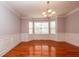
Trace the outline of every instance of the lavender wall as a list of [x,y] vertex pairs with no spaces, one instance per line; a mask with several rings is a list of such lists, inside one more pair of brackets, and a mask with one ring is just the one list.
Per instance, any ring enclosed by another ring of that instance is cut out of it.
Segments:
[[64,23],[65,19],[64,21],[65,18],[60,16],[61,17],[57,17],[57,33],[64,33],[65,29],[65,21]]
[[66,23],[66,27],[65,32],[72,33],[79,33],[79,26],[78,28],[79,24],[79,11],[78,11],[76,12],[75,12],[72,14],[68,16],[67,16],[65,21]]
[[65,20],[65,41],[79,47],[79,10],[78,10],[73,13],[67,16]]
[[[74,10],[69,13],[70,14],[64,17],[63,16],[61,17],[57,17],[57,40],[59,41],[63,41],[67,42],[71,44],[79,47],[79,26],[78,28],[79,24],[79,10],[78,8],[75,12]],[[74,11],[74,12],[73,13],[73,11]]]
[[64,41],[65,38],[64,37],[65,32],[64,34],[65,28],[65,18],[62,16],[58,16],[57,19],[56,23],[57,21],[56,25],[58,26],[56,28],[57,32],[56,36],[57,34],[57,41]]
[[2,3],[1,1],[0,3],[0,56],[2,56],[9,51],[18,44],[19,44],[21,40],[20,39],[20,19],[16,16],[18,15],[16,15],[9,9],[3,4]]
[[56,40],[56,35],[52,34],[41,34],[43,35],[37,34],[31,34],[31,35],[27,32],[29,32],[28,22],[31,21],[50,21],[47,19],[38,18],[32,19],[27,18],[29,19],[26,18],[23,18],[21,22],[22,22],[21,26],[22,25],[21,29],[23,30],[21,30],[22,34],[21,37],[22,41],[29,41],[34,39],[35,40],[44,39],[42,40],[46,39],[45,40],[47,39],[52,40]]
[[17,16],[15,15],[14,17],[14,14],[13,14],[7,9],[2,6],[0,6],[0,35],[3,34],[9,34],[20,33],[20,21],[19,21]]

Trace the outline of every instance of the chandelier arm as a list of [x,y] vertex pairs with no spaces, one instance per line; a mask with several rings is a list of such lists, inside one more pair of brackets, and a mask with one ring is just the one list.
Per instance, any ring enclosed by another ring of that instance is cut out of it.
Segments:
[[49,5],[50,1],[47,1],[46,3],[47,5],[46,12],[43,12],[43,15],[48,18],[50,18],[54,15],[52,14],[55,14],[55,11],[51,11],[53,10],[49,8]]

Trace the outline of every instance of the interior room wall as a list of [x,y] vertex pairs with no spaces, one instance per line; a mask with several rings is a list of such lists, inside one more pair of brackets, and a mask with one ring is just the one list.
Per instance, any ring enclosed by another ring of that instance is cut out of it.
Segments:
[[78,28],[79,22],[79,8],[78,8],[76,9],[75,9],[70,12],[65,16],[63,16],[57,17],[57,40],[59,41],[63,41],[71,44],[79,47],[79,26]]
[[57,30],[57,41],[64,41],[65,37],[65,17],[63,16],[58,16],[57,19],[56,23],[57,21],[56,25],[58,26],[56,26]]
[[[27,18],[26,16],[26,18],[22,18],[21,22],[23,23],[21,23],[22,29],[21,30],[22,34],[21,32],[21,37],[22,41],[29,41],[35,39],[33,40],[38,39],[39,40],[40,39],[44,39],[42,40],[47,39],[48,39],[56,41],[64,41],[65,37],[65,32],[64,34],[65,28],[65,26],[64,21],[65,17],[60,17],[62,16],[56,18],[56,29],[57,33],[55,34],[41,35],[34,35],[36,34],[30,35],[29,33],[29,29],[28,25],[29,27],[28,22],[30,21],[34,21],[32,20],[37,21],[36,19]],[[49,21],[45,19],[46,20],[42,19],[45,21]],[[41,19],[40,18],[40,20],[41,20]]]
[[0,3],[0,56],[2,56],[13,48],[18,44],[21,42],[20,37],[20,20],[16,14],[15,14],[8,8],[3,4],[2,3],[1,1]]
[[[67,42],[76,46],[79,46],[79,26],[78,28],[79,22],[79,10],[78,10],[75,12],[65,17],[57,17],[56,22],[56,24],[57,28],[56,26],[57,32],[57,34],[55,35],[51,34],[45,35],[37,35],[33,34],[33,35],[28,34],[29,31],[28,22],[34,20],[32,19],[26,18],[22,18],[20,21],[20,19],[17,15],[4,5],[5,4],[0,3],[0,56],[2,56],[9,51],[18,44],[22,41],[29,41],[35,39],[48,39],[58,41],[63,41]],[[46,18],[45,20],[47,21]],[[35,21],[37,21],[36,19]]]
[[31,19],[27,18],[22,18],[22,22],[21,20],[22,24],[22,28],[21,31],[22,29],[21,33],[22,31],[21,37],[22,41],[28,41],[33,40],[37,40],[42,39],[40,40],[44,39],[42,40],[46,39],[45,40],[47,39],[52,40],[56,40],[56,35],[52,34],[41,34],[43,35],[37,34],[31,34],[30,36],[29,32],[29,28],[28,25],[29,27],[28,22],[31,21],[39,21],[37,20],[45,21],[49,21],[46,19],[40,19],[42,18],[36,19],[38,18],[33,19],[29,18]]
[[70,14],[66,16],[65,23],[65,41],[69,43],[79,47],[79,8],[75,10],[73,10],[75,11]]

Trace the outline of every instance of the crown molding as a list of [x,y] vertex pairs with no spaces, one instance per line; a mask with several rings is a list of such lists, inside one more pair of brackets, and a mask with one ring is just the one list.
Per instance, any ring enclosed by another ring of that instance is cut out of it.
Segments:
[[79,8],[77,8],[71,11],[65,15],[59,16],[57,16],[57,18],[66,17],[73,14],[74,13],[79,11]]
[[62,16],[57,16],[57,18],[63,18],[67,16],[64,15]]
[[20,14],[19,13],[15,11],[15,9],[8,5],[7,2],[2,2],[2,6],[3,6],[8,9],[11,13],[15,14],[17,17],[20,17]]
[[66,16],[68,16],[74,13],[79,11],[79,8],[77,8],[73,10],[65,15]]
[[[74,13],[79,11],[79,8],[77,8],[73,10],[65,15],[59,16],[56,17],[58,18],[65,17],[70,15]],[[21,17],[25,19],[27,17]]]

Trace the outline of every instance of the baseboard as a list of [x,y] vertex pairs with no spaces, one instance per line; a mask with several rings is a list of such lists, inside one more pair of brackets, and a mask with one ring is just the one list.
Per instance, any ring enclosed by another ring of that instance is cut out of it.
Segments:
[[3,56],[15,47],[19,44],[22,42],[20,42],[11,47],[10,48],[4,49],[1,51],[0,52],[0,56],[2,57]]

